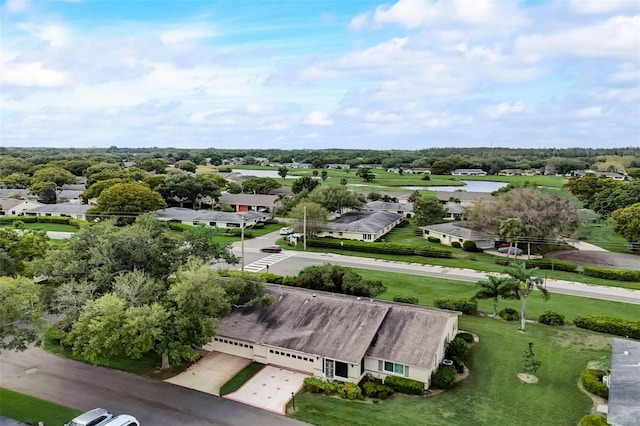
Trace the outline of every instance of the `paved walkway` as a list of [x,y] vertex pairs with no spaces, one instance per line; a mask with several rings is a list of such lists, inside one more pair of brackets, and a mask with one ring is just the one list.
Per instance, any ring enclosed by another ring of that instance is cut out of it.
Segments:
[[248,381],[237,391],[227,395],[223,398],[231,399],[239,402],[266,410],[281,414],[285,414],[287,404],[291,399],[293,395],[302,389],[303,380],[310,375],[295,371],[269,365],[260,371]]
[[571,240],[567,241],[567,245],[568,244],[579,250],[584,251],[594,251],[607,252],[609,251],[605,249],[596,245],[592,244],[582,241],[576,241]]

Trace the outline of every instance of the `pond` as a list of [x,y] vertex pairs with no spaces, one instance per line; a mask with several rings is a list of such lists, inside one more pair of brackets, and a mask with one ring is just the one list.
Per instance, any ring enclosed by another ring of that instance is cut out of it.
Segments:
[[463,190],[469,192],[475,192],[490,193],[508,185],[504,182],[486,181],[478,181],[462,180],[461,182],[465,184],[464,186],[403,186],[402,189],[413,190],[420,190],[443,191],[452,191]]

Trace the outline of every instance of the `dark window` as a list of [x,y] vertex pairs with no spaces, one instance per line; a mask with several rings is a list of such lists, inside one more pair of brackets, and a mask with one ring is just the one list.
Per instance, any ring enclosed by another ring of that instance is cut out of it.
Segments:
[[87,423],[87,426],[93,426],[97,425],[103,421],[108,417],[106,416],[101,416]]
[[364,374],[365,366],[365,361],[363,357],[360,364],[361,368],[360,369],[361,372],[361,375]]
[[270,353],[274,353],[274,351],[272,350],[270,350]]
[[335,375],[341,377],[347,378],[348,376],[348,365],[345,363],[337,361],[335,361]]

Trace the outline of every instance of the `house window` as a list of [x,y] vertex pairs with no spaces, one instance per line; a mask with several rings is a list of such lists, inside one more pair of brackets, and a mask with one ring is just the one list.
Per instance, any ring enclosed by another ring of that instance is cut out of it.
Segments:
[[396,374],[403,375],[404,375],[404,371],[405,367],[403,364],[393,363],[394,362],[385,361],[384,364],[384,371]]

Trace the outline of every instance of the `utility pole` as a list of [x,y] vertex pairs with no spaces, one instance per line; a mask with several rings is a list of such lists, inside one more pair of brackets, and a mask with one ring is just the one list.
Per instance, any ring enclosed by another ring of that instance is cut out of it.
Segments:
[[245,258],[244,245],[244,215],[241,215],[241,271],[244,271],[244,267],[245,261],[244,256]]
[[303,208],[303,250],[306,251],[306,235],[307,237],[306,223],[307,211],[306,204]]

